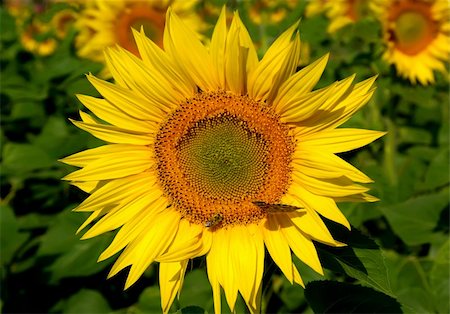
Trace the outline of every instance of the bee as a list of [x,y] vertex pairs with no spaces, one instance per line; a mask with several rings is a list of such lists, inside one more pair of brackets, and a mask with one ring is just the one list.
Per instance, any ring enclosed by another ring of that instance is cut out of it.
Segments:
[[282,204],[270,204],[265,202],[259,201],[254,201],[253,204],[254,204],[263,210],[267,213],[274,213],[291,212],[303,209],[302,207],[298,207],[290,205]]
[[223,215],[220,213],[216,213],[205,223],[205,227],[210,228],[211,228],[218,225],[218,224],[222,222],[223,218]]

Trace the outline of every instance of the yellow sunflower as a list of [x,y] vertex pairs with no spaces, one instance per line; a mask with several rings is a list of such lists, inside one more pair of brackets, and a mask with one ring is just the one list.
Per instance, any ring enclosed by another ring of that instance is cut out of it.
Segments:
[[330,22],[328,29],[329,33],[333,33],[341,28],[349,24],[354,23],[359,20],[365,17],[372,15],[377,9],[377,1],[371,0],[342,0],[340,1],[325,1],[324,7],[325,7],[327,17],[329,18]]
[[134,34],[141,59],[119,47],[106,49],[106,60],[116,83],[110,83],[90,75],[88,79],[104,98],[78,95],[80,100],[95,116],[81,112],[82,121],[73,121],[74,125],[109,143],[103,146],[78,153],[63,159],[65,163],[83,168],[64,177],[91,195],[74,210],[92,213],[79,230],[93,223],[82,238],[86,239],[120,228],[111,244],[98,259],[104,260],[122,252],[110,271],[109,277],[130,266],[125,289],[135,283],[151,263],[158,262],[162,310],[166,313],[181,288],[188,260],[206,254],[207,272],[213,291],[215,313],[221,313],[221,287],[232,311],[239,292],[252,312],[260,311],[261,286],[266,248],[272,258],[290,282],[303,285],[302,278],[292,260],[292,253],[318,273],[323,273],[313,241],[339,247],[322,220],[321,215],[350,228],[349,223],[335,204],[341,201],[376,201],[375,197],[366,194],[368,188],[357,183],[368,183],[372,180],[335,154],[363,146],[382,136],[382,132],[337,127],[346,121],[370,99],[374,91],[374,77],[353,85],[354,75],[323,88],[314,90],[328,60],[326,55],[298,72],[300,42],[297,23],[284,32],[270,47],[263,58],[259,60],[248,32],[236,12],[228,30],[224,8],[214,29],[209,49],[202,44],[196,35],[170,8],[167,13],[164,36],[164,50],[147,38],[143,30]]
[[202,22],[193,10],[199,0],[117,0],[113,1],[93,0],[85,3],[85,8],[81,11],[77,26],[79,33],[76,39],[76,46],[79,56],[100,62],[104,62],[104,58],[103,51],[105,47],[109,47],[117,44],[135,54],[138,55],[139,51],[133,39],[132,28],[138,29],[142,26],[145,30],[147,35],[162,48],[165,17],[165,13],[169,4],[184,22],[196,31],[200,30],[203,26]]
[[326,2],[327,4],[328,0],[316,0],[314,1],[308,1],[307,5],[305,8],[305,15],[308,17],[320,14],[326,11]]
[[298,4],[298,0],[257,0],[253,1],[246,2],[247,6],[248,6],[249,16],[253,23],[260,25],[261,24],[272,24],[281,22]]
[[53,35],[53,30],[49,24],[40,21],[34,18],[31,22],[26,25],[22,25],[20,32],[20,40],[22,45],[24,49],[34,54],[42,56],[47,56],[53,53],[57,46],[57,42]]
[[388,0],[383,0],[383,4],[381,15],[383,26],[384,38],[387,48],[383,58],[388,62],[395,65],[398,73],[403,77],[408,79],[413,83],[419,82],[424,85],[434,82],[433,70],[446,72],[445,64],[448,64],[450,55],[450,3],[446,0],[404,0],[400,1]]

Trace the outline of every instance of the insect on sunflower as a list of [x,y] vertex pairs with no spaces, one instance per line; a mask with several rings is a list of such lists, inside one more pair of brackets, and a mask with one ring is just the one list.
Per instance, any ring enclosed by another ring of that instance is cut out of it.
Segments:
[[99,261],[121,252],[110,273],[111,277],[130,265],[125,289],[135,283],[151,263],[158,262],[162,310],[167,312],[181,287],[188,261],[193,258],[206,255],[207,272],[212,288],[216,314],[221,311],[221,287],[232,311],[239,292],[252,312],[259,312],[266,247],[273,260],[291,283],[303,284],[302,278],[292,260],[292,253],[317,272],[323,272],[313,241],[333,246],[343,245],[333,239],[320,215],[350,228],[349,223],[335,204],[340,201],[376,201],[375,197],[366,194],[368,188],[356,183],[368,183],[372,180],[335,154],[364,146],[382,136],[382,132],[337,127],[346,121],[369,100],[373,93],[374,77],[353,85],[354,76],[313,91],[327,63],[328,54],[298,72],[300,41],[297,22],[277,38],[260,61],[249,35],[236,12],[228,30],[224,8],[214,29],[208,50],[193,33],[170,8],[167,12],[163,51],[142,32],[133,32],[141,58],[119,47],[106,50],[106,60],[116,83],[109,83],[88,74],[88,79],[104,98],[78,95],[80,100],[95,116],[81,112],[82,121],[72,121],[75,125],[109,144],[75,154],[64,159],[65,163],[83,168],[64,177],[91,195],[74,210],[92,213],[79,230],[91,225],[82,238],[86,239],[120,228],[111,244],[101,255]]

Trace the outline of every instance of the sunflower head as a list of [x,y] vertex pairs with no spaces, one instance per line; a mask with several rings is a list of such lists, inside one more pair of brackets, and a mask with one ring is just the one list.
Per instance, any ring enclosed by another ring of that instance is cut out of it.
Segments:
[[351,227],[336,205],[339,201],[373,201],[377,199],[365,193],[369,188],[357,183],[370,183],[371,179],[335,154],[364,146],[384,134],[376,131],[338,128],[369,100],[373,92],[374,77],[353,85],[355,75],[313,91],[327,63],[328,54],[297,72],[300,61],[300,41],[297,23],[281,34],[260,61],[250,36],[236,11],[228,28],[224,7],[207,49],[194,33],[170,8],[166,16],[162,49],[145,35],[145,29],[134,33],[139,57],[120,47],[107,49],[106,58],[115,83],[109,83],[91,75],[87,77],[103,98],[79,95],[79,100],[97,117],[81,112],[82,121],[72,121],[75,125],[109,143],[68,157],[62,161],[83,168],[68,175],[64,179],[92,194],[75,209],[92,213],[79,230],[91,225],[82,238],[90,238],[112,230],[119,229],[112,243],[101,255],[99,261],[121,252],[110,273],[110,277],[130,266],[125,288],[133,285],[152,262],[160,262],[159,270],[162,308],[166,313],[180,290],[188,260],[206,254],[207,271],[212,287],[216,314],[220,312],[221,288],[232,311],[238,294],[242,295],[252,313],[260,310],[261,286],[266,250],[291,283],[304,284],[292,258],[293,253],[318,273],[323,274],[313,241],[339,247],[322,220],[321,216]]
[[383,5],[381,16],[383,24],[384,38],[387,49],[384,55],[384,59],[395,65],[399,74],[414,83],[418,81],[423,84],[427,84],[434,81],[433,70],[445,71],[445,63],[448,59],[450,55],[450,48],[449,44],[450,38],[450,8],[447,1],[435,0],[404,0],[400,1],[386,0]]

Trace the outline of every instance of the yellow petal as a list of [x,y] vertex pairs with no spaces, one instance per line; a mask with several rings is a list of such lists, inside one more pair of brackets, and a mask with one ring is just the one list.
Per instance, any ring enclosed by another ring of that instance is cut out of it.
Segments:
[[151,263],[166,250],[171,243],[178,229],[178,221],[181,219],[179,213],[173,210],[165,210],[164,214],[160,214],[152,221],[148,223],[148,229],[142,232],[138,241],[133,241],[126,247],[113,266],[110,272],[110,277],[116,274],[122,269],[130,265],[132,265],[125,284],[125,290],[135,283]]
[[278,113],[283,113],[290,104],[299,102],[298,99],[302,99],[302,96],[311,91],[319,80],[324,70],[330,54],[327,54],[322,57],[293,75],[282,84],[274,101],[275,107]]
[[89,75],[87,77],[90,82],[106,100],[112,103],[117,107],[126,112],[130,115],[137,119],[159,122],[165,117],[165,111],[166,109],[159,104],[143,97],[126,88],[104,81]]
[[299,22],[297,22],[276,39],[274,43],[269,48],[262,59],[251,73],[249,73],[248,82],[248,92],[249,96],[257,100],[264,99],[268,97],[274,81],[275,77],[280,70],[285,58],[287,58],[291,55],[290,50],[296,45],[292,45],[292,39],[293,35],[297,30]]
[[189,260],[184,260],[179,262],[164,263],[160,263],[159,270],[159,278],[161,298],[161,305],[163,313],[168,313],[169,310],[173,302],[175,297],[181,289],[187,265]]
[[146,172],[137,175],[110,181],[100,187],[91,195],[81,203],[78,207],[73,210],[78,211],[95,211],[111,204],[119,204],[122,200],[135,195],[143,188],[152,187],[156,181],[156,177],[155,173]]
[[124,203],[115,207],[105,215],[83,235],[82,239],[86,239],[94,237],[109,231],[115,230],[116,229],[127,223],[141,211],[152,209],[152,204],[163,195],[161,190],[155,189],[151,189],[146,193],[134,195],[136,196],[128,202]]
[[166,17],[166,23],[164,35],[164,49],[170,54],[174,60],[178,60],[178,63],[186,73],[188,73],[195,83],[204,91],[216,90],[220,87],[216,72],[211,70],[213,66],[208,52],[200,41],[195,33],[183,23],[177,15],[169,8]]
[[196,91],[195,83],[188,77],[184,76],[175,69],[173,62],[160,47],[147,37],[142,27],[140,33],[133,29],[133,34],[141,57],[144,63],[150,68],[154,69],[153,73],[164,73],[164,78],[174,91],[178,92],[177,98],[188,98],[193,96]]
[[154,132],[158,130],[154,123],[147,121],[139,120],[132,117],[109,102],[104,99],[100,99],[93,97],[82,95],[77,95],[77,98],[91,111],[98,117],[103,120],[113,125],[126,129],[147,133]]
[[174,262],[194,258],[203,247],[203,244],[201,240],[202,232],[203,227],[196,224],[192,224],[185,219],[181,219],[179,226],[178,231],[171,245],[166,252],[165,252],[155,260],[162,262]]
[[129,149],[125,151],[111,153],[101,158],[91,162],[82,169],[76,171],[69,174],[63,178],[64,180],[81,181],[86,181],[107,180],[120,178],[141,173],[145,171],[151,167],[155,166],[155,162],[153,159],[153,152],[149,149],[145,147],[141,147],[137,146],[136,149]]
[[315,247],[311,239],[306,236],[288,220],[284,226],[281,230],[289,246],[294,254],[307,265],[320,274],[323,275],[323,270]]
[[92,193],[92,191],[98,187],[99,183],[99,181],[90,181],[86,182],[81,181],[77,182],[70,182],[70,184],[75,186],[87,193]]
[[112,156],[117,153],[130,150],[130,151],[141,150],[148,150],[148,148],[140,146],[129,145],[125,144],[108,144],[110,145],[105,145],[83,151],[69,156],[59,160],[60,161],[70,165],[81,167],[85,167],[90,163],[103,157]]
[[178,101],[184,99],[182,95],[175,93],[175,92],[165,78],[160,74],[146,67],[142,61],[130,52],[120,47],[114,48],[107,48],[104,53],[111,59],[111,63],[116,67],[129,89],[133,90],[134,94],[138,93],[143,98],[148,99],[153,103],[168,109],[174,108]]
[[302,137],[302,141],[299,145],[299,149],[305,148],[309,150],[313,149],[337,153],[349,151],[366,145],[386,134],[386,132],[375,131],[371,130],[355,129],[346,128],[340,129],[329,130],[312,134],[308,136]]
[[128,223],[121,227],[119,231],[114,238],[112,242],[104,252],[99,256],[98,261],[102,261],[109,258],[117,253],[130,243],[134,241],[147,229],[150,222],[168,206],[168,201],[164,198],[160,198],[153,203],[150,207],[146,208],[141,212],[131,218]]
[[292,262],[291,254],[290,249],[280,229],[280,224],[277,220],[277,215],[270,215],[267,219],[262,229],[263,230],[264,242],[267,249],[273,260],[280,268],[284,274],[291,284],[293,283]]
[[69,119],[73,124],[82,129],[90,133],[96,137],[107,142],[114,143],[124,144],[141,145],[148,145],[153,143],[154,135],[139,132],[135,132],[113,126],[100,124],[88,123],[76,121]]
[[335,202],[332,198],[316,195],[310,192],[306,189],[299,187],[296,191],[296,195],[304,201],[309,207],[317,211],[321,215],[331,220],[343,225],[350,230],[350,225],[347,219],[342,213],[337,206]]
[[289,190],[293,193],[297,193],[297,189],[303,187],[314,194],[331,197],[341,197],[359,193],[367,192],[369,188],[356,184],[344,176],[342,177],[330,179],[319,179],[309,176],[308,176],[297,170],[295,170],[292,172],[294,181]]
[[208,274],[213,274],[213,279],[216,278],[224,290],[227,303],[233,312],[238,292],[238,284],[235,270],[231,261],[230,233],[224,229],[219,229],[214,232],[210,251],[207,256],[207,262]]
[[299,167],[300,171],[308,175],[314,176],[315,171],[320,175],[316,178],[336,178],[343,175],[356,182],[367,183],[374,182],[370,178],[356,168],[339,157],[330,152],[320,151],[316,149],[312,150],[307,150],[304,146],[297,149],[294,153],[292,163],[296,165],[295,167]]
[[214,29],[211,40],[210,49],[210,53],[212,61],[214,68],[217,72],[218,79],[221,87],[224,88],[225,86],[225,51],[227,39],[226,11],[226,7],[223,6],[219,17]]

